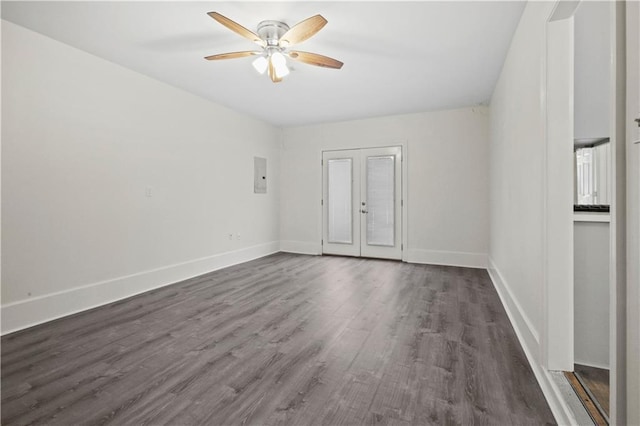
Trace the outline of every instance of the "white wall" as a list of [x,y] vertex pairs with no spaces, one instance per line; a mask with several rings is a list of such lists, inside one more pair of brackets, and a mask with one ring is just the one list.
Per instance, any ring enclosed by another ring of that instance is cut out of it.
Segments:
[[[279,156],[281,132],[275,128],[123,68],[3,20],[2,31],[2,328],[5,332],[93,306],[268,253],[279,249]],[[268,194],[253,194],[253,156],[268,158]]]
[[575,284],[574,288],[575,322],[575,363],[602,368],[609,368],[609,268],[610,256],[609,241],[609,222],[599,222],[577,221],[574,225],[574,276]]
[[575,139],[607,137],[611,134],[609,130],[610,116],[610,66],[611,62],[610,29],[610,3],[605,1],[582,1],[574,16],[575,42]]
[[408,167],[406,208],[408,212],[408,240],[405,246],[408,261],[430,263],[485,267],[488,247],[488,110],[485,106],[453,110],[403,115],[285,129],[282,159],[281,237],[283,250],[320,254],[322,233],[320,203],[322,191],[321,152],[327,150],[406,144],[404,167]]
[[526,341],[540,363],[539,337],[543,326],[543,234],[545,153],[544,149],[545,133],[544,98],[540,95],[545,91],[545,26],[554,4],[550,2],[528,2],[513,39],[491,101],[490,189],[491,207],[491,221],[490,252],[491,266],[500,276],[522,319]]
[[[566,197],[550,197],[545,188],[546,179],[555,176],[554,163],[548,163],[546,102],[547,78],[547,37],[555,35],[547,32],[547,25],[555,6],[554,2],[528,2],[515,33],[491,101],[490,184],[490,252],[489,271],[543,391],[558,422],[563,423],[575,422],[574,416],[564,403],[552,376],[545,366],[547,355],[544,338],[546,330],[572,316],[571,304],[560,317],[546,321],[545,285],[549,272],[559,276],[558,271],[546,269],[547,208],[548,201]],[[572,175],[569,171],[566,209],[558,210],[558,220],[566,218],[571,225]],[[568,163],[571,171],[571,137],[567,141]],[[552,84],[556,84],[563,76],[553,75]],[[560,104],[553,104],[556,110],[565,111]],[[565,27],[554,28],[563,34]],[[558,123],[552,120],[552,124],[557,127]],[[571,246],[571,237],[567,244]]]

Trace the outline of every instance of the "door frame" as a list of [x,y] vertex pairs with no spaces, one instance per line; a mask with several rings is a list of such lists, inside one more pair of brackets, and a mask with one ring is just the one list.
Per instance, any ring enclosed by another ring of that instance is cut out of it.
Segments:
[[[573,340],[574,318],[567,316],[567,309],[573,314],[573,295],[574,281],[565,279],[573,272],[549,256],[559,255],[573,264],[573,241],[568,245],[567,236],[572,235],[573,221],[568,222],[566,213],[558,215],[560,198],[566,197],[569,187],[573,198],[573,185],[566,184],[565,175],[559,175],[549,166],[563,163],[564,151],[553,144],[569,131],[557,122],[558,117],[550,114],[560,112],[566,114],[568,107],[573,112],[573,87],[569,88],[570,94],[551,91],[553,87],[557,88],[558,79],[566,78],[566,69],[554,68],[548,52],[544,65],[546,72],[543,76],[543,112],[544,116],[546,169],[543,185],[545,197],[543,224],[544,229],[543,258],[543,305],[544,331],[541,337],[541,347],[543,364],[546,370],[573,370]],[[625,62],[625,2],[610,2],[611,48],[610,121],[612,157],[611,166],[612,188],[610,224],[610,342],[610,424],[625,424],[627,411],[626,372],[626,272],[626,218],[625,133],[626,129],[625,96],[626,75]],[[569,43],[573,46],[573,32],[567,41],[567,29],[560,26],[573,25],[573,16],[581,0],[557,0],[547,21],[546,31],[547,47],[550,42]],[[550,30],[550,23],[559,24],[560,28]]]
[[395,141],[391,142],[387,141],[377,141],[373,140],[365,142],[367,144],[355,144],[352,146],[339,146],[335,147],[327,145],[322,147],[318,153],[318,164],[320,168],[319,188],[320,198],[318,202],[319,216],[317,224],[318,235],[320,236],[320,254],[322,254],[322,249],[323,229],[324,225],[323,220],[323,207],[322,203],[323,191],[323,156],[324,152],[333,151],[346,151],[362,149],[399,147],[401,150],[401,192],[402,196],[401,207],[401,235],[402,253],[401,262],[407,262],[408,242],[408,188],[409,184],[408,179],[408,144],[406,140]]
[[610,173],[615,184],[611,187],[610,244],[610,368],[610,424],[627,424],[627,403],[630,407],[638,404],[627,399],[626,334],[627,264],[626,243],[627,215],[626,206],[626,133],[627,129],[626,114],[626,53],[625,2],[610,2],[611,47],[611,103],[610,116],[612,169]]
[[[627,94],[627,230],[627,314],[627,401],[640,401],[640,361],[637,356],[640,351],[640,141],[640,131],[634,120],[640,116],[640,2],[626,2],[627,60],[626,90]],[[640,404],[627,403],[627,424],[640,424]]]
[[543,276],[545,284],[543,288],[543,332],[540,340],[542,365],[548,370],[574,371],[574,290],[573,209],[574,197],[572,160],[573,156],[574,112],[573,102],[574,94],[574,33],[573,16],[579,3],[558,1],[545,25],[546,49],[543,83],[545,97],[543,110],[545,131],[543,185],[544,196],[543,217]]

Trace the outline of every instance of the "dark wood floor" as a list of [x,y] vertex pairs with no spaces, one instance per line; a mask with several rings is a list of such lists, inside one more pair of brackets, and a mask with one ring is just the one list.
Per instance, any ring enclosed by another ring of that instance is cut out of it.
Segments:
[[588,389],[596,400],[606,416],[609,416],[609,401],[610,393],[609,370],[577,364],[575,364],[574,369],[576,374],[579,375],[582,382]]
[[410,264],[380,260],[276,254],[7,336],[2,338],[2,425],[21,424],[98,425],[279,424],[302,425],[382,424],[395,425],[459,424],[536,425],[555,422],[485,270]]

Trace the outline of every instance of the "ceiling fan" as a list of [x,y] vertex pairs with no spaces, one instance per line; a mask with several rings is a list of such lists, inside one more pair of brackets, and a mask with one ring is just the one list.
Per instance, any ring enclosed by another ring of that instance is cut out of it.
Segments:
[[292,46],[301,43],[319,32],[326,25],[327,20],[319,14],[302,21],[291,28],[283,22],[270,20],[259,22],[256,33],[251,31],[232,20],[216,12],[209,12],[208,15],[226,27],[260,46],[263,50],[257,51],[243,51],[218,54],[205,57],[206,60],[231,59],[252,56],[259,56],[253,62],[254,67],[261,75],[266,72],[274,83],[282,81],[283,77],[290,73],[286,63],[286,58],[312,65],[336,69],[340,69],[344,64],[336,59],[314,53],[288,49]]

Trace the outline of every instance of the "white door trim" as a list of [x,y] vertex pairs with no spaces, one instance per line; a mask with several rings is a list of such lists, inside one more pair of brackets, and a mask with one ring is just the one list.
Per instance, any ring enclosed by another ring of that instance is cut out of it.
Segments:
[[611,82],[610,91],[611,95],[610,126],[612,169],[610,173],[611,181],[615,183],[612,187],[610,207],[611,211],[610,218],[610,301],[610,422],[614,425],[627,424],[627,405],[637,406],[639,401],[628,401],[626,387],[627,380],[626,355],[626,283],[627,268],[626,263],[626,229],[627,225],[626,212],[626,133],[627,127],[625,110],[626,106],[626,59],[625,2],[610,2],[611,40]]
[[640,2],[634,1],[626,1],[627,59],[627,170],[627,289],[627,401],[635,401],[635,403],[627,403],[627,424],[640,424],[640,358],[640,205],[640,128],[634,120],[640,117]]
[[541,337],[542,363],[549,370],[559,370],[572,371],[574,362],[574,295],[573,264],[574,258],[573,243],[573,167],[571,167],[573,154],[574,114],[573,102],[574,92],[574,66],[573,62],[574,38],[573,11],[563,10],[562,19],[557,19],[557,8],[546,23],[545,110],[545,158],[544,207],[543,224],[545,230],[543,239],[544,315],[544,329]]

